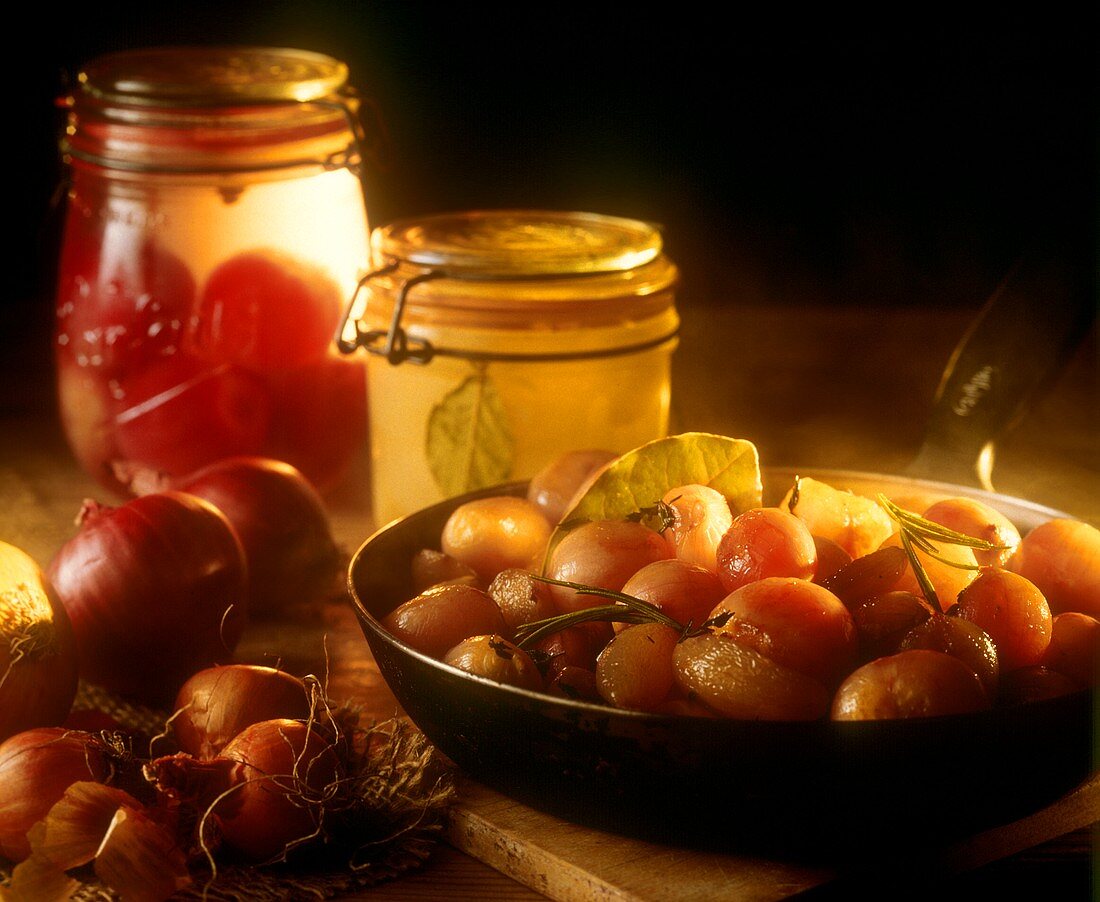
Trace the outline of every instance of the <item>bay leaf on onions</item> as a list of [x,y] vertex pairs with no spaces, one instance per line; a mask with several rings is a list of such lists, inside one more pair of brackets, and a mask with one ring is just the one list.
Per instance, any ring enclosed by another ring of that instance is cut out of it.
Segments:
[[734,515],[762,505],[762,485],[757,448],[749,441],[703,432],[689,432],[650,442],[624,454],[608,464],[592,482],[582,496],[573,502],[550,538],[547,556],[564,534],[581,523],[598,520],[622,520],[634,517],[656,505],[669,490],[691,484],[709,486],[725,496]]

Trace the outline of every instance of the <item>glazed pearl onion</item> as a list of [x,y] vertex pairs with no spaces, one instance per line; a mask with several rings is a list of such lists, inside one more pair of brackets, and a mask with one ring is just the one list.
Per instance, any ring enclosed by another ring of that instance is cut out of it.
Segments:
[[726,498],[718,491],[707,486],[694,484],[674,488],[665,494],[662,501],[670,507],[674,513],[673,524],[662,533],[677,559],[700,566],[712,571],[717,571],[717,549],[722,538],[733,522],[733,516]]

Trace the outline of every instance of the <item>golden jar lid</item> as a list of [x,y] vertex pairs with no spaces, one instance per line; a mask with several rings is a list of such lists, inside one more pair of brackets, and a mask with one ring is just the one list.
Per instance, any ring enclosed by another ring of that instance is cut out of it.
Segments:
[[[641,221],[593,213],[534,210],[474,210],[400,220],[374,230],[371,237],[372,269],[361,281],[349,304],[337,344],[345,354],[361,347],[396,364],[408,360],[424,364],[438,354],[484,360],[559,360],[632,353],[673,340],[679,325],[672,291],[678,279],[677,266],[662,253],[662,238],[656,226]],[[537,353],[500,348],[488,351],[461,346],[477,332],[513,333],[506,343],[514,346],[517,334],[556,333],[626,327],[621,344],[596,351]],[[459,344],[436,345],[425,330],[452,329]]]
[[652,225],[636,220],[590,213],[535,210],[496,210],[447,213],[398,221],[376,230],[372,236],[373,251],[380,259],[401,261],[445,271],[452,276],[484,279],[544,276],[579,276],[602,273],[616,273],[637,269],[659,258],[663,246],[660,232]]
[[365,135],[359,98],[348,84],[348,68],[343,62],[316,52],[292,49],[236,46],[182,46],[129,50],[100,56],[87,63],[78,75],[78,86],[67,99],[68,121],[60,143],[64,160],[111,170],[119,179],[155,173],[217,178],[237,173],[269,173],[271,178],[288,176],[303,167],[358,170]]
[[341,61],[314,52],[292,49],[233,46],[183,46],[131,50],[108,54],[94,59],[77,75],[81,90],[106,102],[159,105],[222,104],[280,101],[305,103],[333,95],[345,86],[348,76],[347,66]]

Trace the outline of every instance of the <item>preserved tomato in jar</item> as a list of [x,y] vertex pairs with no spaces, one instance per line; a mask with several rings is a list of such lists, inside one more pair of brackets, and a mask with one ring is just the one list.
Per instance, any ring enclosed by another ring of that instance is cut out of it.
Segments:
[[62,150],[70,181],[56,296],[55,347],[60,413],[67,439],[79,463],[103,484],[123,492],[132,473],[146,468],[177,478],[222,457],[245,454],[280,458],[299,468],[321,491],[335,486],[353,464],[366,432],[366,386],[362,362],[339,354],[333,338],[368,257],[369,230],[359,169],[361,125],[343,62],[299,50],[227,47],[175,47],[121,52],[97,58],[86,66],[72,95]]

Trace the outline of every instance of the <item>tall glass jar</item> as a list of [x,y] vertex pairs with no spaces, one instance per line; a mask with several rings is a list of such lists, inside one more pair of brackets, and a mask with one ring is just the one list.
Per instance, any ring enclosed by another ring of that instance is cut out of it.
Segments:
[[80,74],[61,148],[70,178],[56,304],[55,346],[61,419],[79,463],[104,484],[124,490],[139,470],[182,476],[213,460],[235,454],[259,454],[289,461],[324,491],[340,481],[366,435],[366,403],[362,366],[338,353],[333,340],[346,302],[366,267],[369,233],[361,180],[358,114],[343,62],[295,49],[178,47],[124,52],[95,59]]
[[667,433],[670,392],[670,364],[679,323],[673,296],[678,270],[663,254],[660,232],[643,222],[593,214],[506,210],[464,212],[400,221],[374,231],[371,244],[375,272],[365,278],[340,341],[345,349],[367,346],[374,517],[381,523],[449,496],[531,475],[567,450],[590,448],[624,451]]

